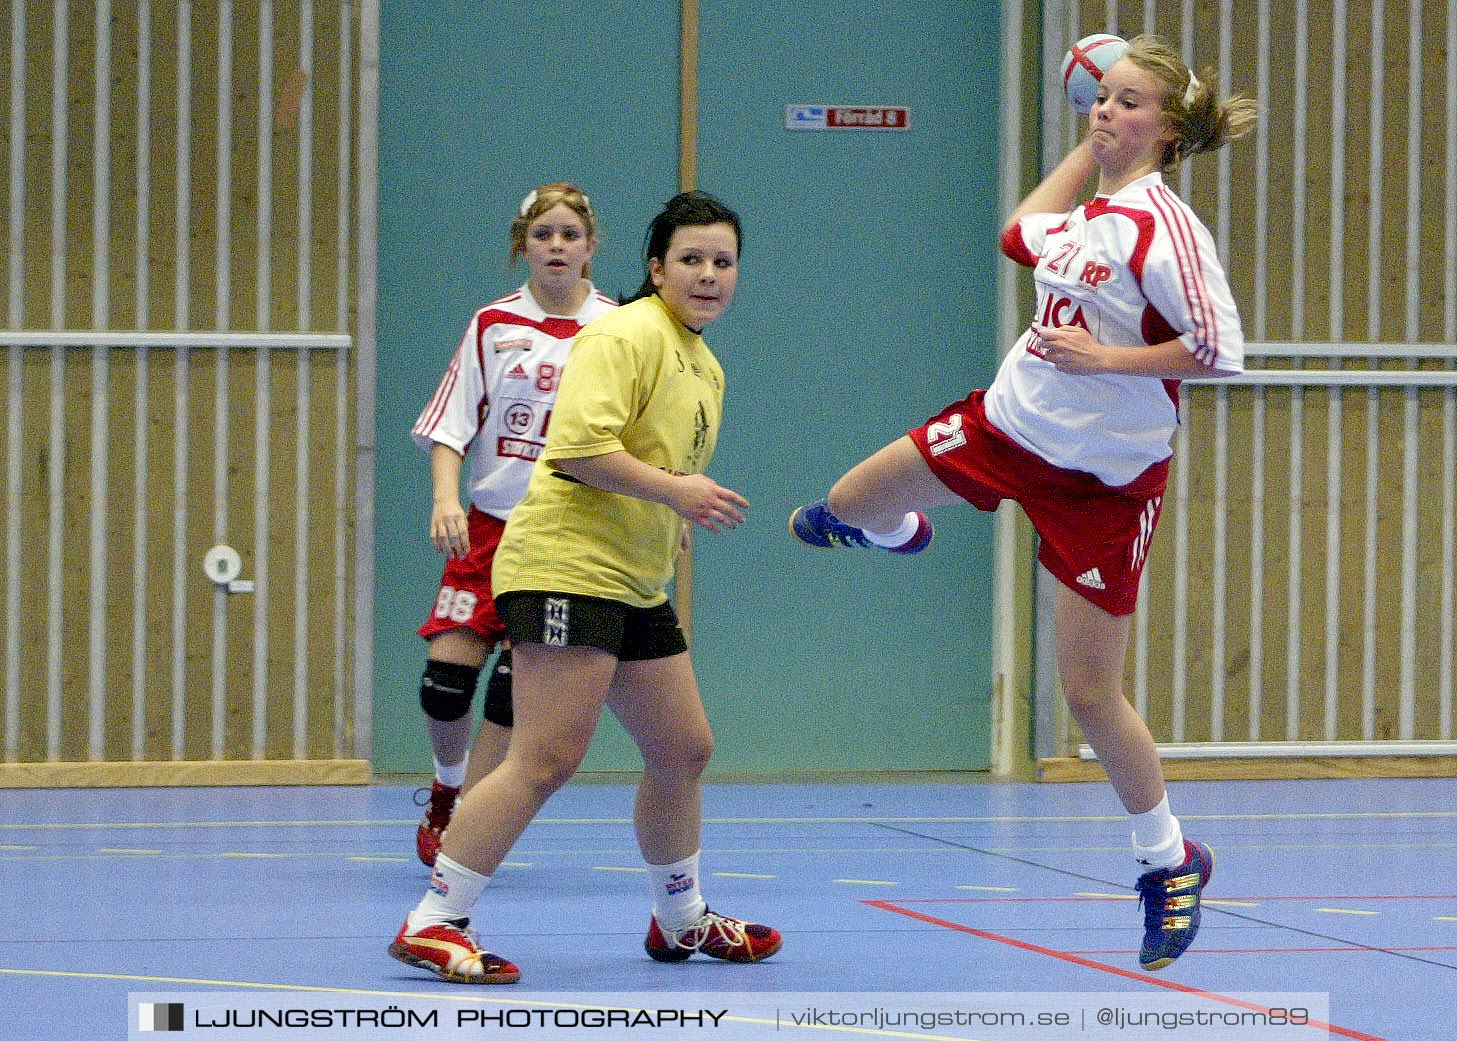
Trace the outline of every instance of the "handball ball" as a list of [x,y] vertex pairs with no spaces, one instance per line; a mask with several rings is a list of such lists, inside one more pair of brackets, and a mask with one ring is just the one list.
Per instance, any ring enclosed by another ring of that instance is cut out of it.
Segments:
[[1062,62],[1061,75],[1064,92],[1077,113],[1085,116],[1093,105],[1102,76],[1125,52],[1129,45],[1124,39],[1110,34],[1093,34],[1078,40],[1066,54]]

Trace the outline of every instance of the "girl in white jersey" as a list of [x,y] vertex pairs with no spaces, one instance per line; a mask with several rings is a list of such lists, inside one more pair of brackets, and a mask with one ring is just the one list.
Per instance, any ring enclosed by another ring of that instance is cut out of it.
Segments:
[[[822,500],[794,512],[790,531],[803,542],[823,548],[872,545],[904,553],[921,551],[931,540],[931,526],[920,509],[965,500],[986,511],[1008,498],[1020,503],[1040,536],[1039,559],[1060,582],[1055,615],[1057,660],[1070,710],[1105,768],[1131,820],[1146,925],[1139,961],[1145,969],[1162,969],[1186,950],[1198,927],[1200,894],[1212,871],[1213,854],[1205,844],[1186,840],[1170,810],[1155,742],[1122,690],[1130,617],[1166,483],[1180,380],[1235,375],[1243,370],[1243,338],[1236,309],[1210,233],[1163,179],[1186,156],[1215,149],[1246,132],[1257,116],[1254,102],[1238,97],[1221,101],[1210,78],[1197,79],[1170,47],[1140,36],[1105,74],[1089,116],[1089,135],[1016,208],[1003,227],[1002,251],[1033,270],[1038,295],[1031,324],[1004,360],[990,389],[975,392],[855,467]],[[1075,206],[1086,181],[1097,173],[1093,200]]]
[[631,301],[585,328],[575,342],[547,442],[505,533],[491,573],[515,654],[515,728],[505,761],[464,795],[436,862],[429,891],[405,920],[389,950],[392,956],[459,984],[506,984],[521,977],[515,964],[480,947],[469,920],[490,876],[550,795],[573,775],[587,750],[604,706],[611,710],[640,750],[644,762],[633,819],[653,905],[643,949],[655,961],[676,963],[698,953],[733,962],[756,962],[775,954],[783,943],[778,930],[710,911],[700,888],[701,776],[714,744],[684,636],[665,591],[688,526],[732,530],[744,520],[748,501],[707,476],[722,416],[724,371],[700,334],[730,306],[736,288],[741,234],[739,216],[713,197],[697,191],[676,195],[651,223],[645,250],[646,281]]
[[[417,855],[432,866],[460,792],[502,760],[512,723],[510,650],[503,647],[488,683],[481,727],[472,750],[469,708],[487,656],[507,635],[492,596],[491,568],[505,522],[524,493],[536,456],[540,453],[571,342],[582,326],[617,306],[589,281],[590,261],[598,242],[598,225],[588,197],[575,185],[554,182],[531,191],[522,203],[510,229],[510,262],[524,258],[530,276],[523,286],[475,312],[440,383],[410,433],[415,443],[429,454],[434,494],[429,538],[447,562],[432,612],[418,633],[430,642],[419,693],[434,757],[435,777],[417,834]],[[461,505],[461,472],[466,455],[470,460],[468,511]]]

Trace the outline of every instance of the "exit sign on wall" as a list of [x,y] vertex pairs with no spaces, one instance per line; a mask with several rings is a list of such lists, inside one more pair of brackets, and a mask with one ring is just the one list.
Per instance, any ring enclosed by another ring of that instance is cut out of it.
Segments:
[[785,126],[791,130],[832,130],[843,129],[866,130],[907,130],[910,116],[908,107],[892,106],[839,106],[792,104],[786,106]]

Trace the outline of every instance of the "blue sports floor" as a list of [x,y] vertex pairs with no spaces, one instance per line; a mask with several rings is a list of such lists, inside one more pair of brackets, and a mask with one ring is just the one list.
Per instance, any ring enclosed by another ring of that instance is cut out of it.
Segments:
[[[1239,993],[1328,993],[1327,1031],[1289,1029],[1279,1037],[1325,1036],[1383,1041],[1453,1041],[1457,1031],[1457,780],[1190,782],[1170,789],[1187,834],[1211,844],[1218,858],[1196,947],[1163,973],[1142,974],[1136,962],[1139,928],[1126,826],[1107,785],[1002,783],[711,784],[705,789],[704,886],[711,905],[731,915],[772,923],[786,935],[783,951],[760,965],[733,965],[700,958],[669,966],[650,961],[640,948],[649,908],[630,823],[632,788],[620,783],[574,783],[552,799],[492,881],[476,913],[485,944],[523,967],[516,987],[455,987],[390,959],[384,949],[425,885],[426,871],[413,856],[413,787],[0,791],[0,1040],[127,1038],[129,993],[286,988],[382,997],[416,994],[520,999],[558,992],[900,992],[1196,994],[1236,1007]],[[853,1029],[836,1036],[932,1037],[909,1030]],[[1127,1036],[1183,1036],[1178,1031],[1142,1029]]]

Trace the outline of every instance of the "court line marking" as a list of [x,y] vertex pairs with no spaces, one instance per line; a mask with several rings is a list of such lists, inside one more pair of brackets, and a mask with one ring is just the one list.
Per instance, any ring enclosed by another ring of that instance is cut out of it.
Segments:
[[[1125,969],[1068,952],[1057,950],[897,906],[897,902],[886,900],[864,900],[863,904],[936,926],[964,933],[1071,964],[1169,990],[1187,994],[1239,1008],[1268,1014],[1270,1009],[1231,996],[1186,985],[1141,972]],[[1312,1021],[1309,1026],[1358,1041],[1388,1041],[1381,1037],[1319,1021]]]
[[[1215,898],[1201,898],[1201,904],[1208,905],[1258,906],[1264,902],[1291,901],[1395,901],[1418,900],[1457,900],[1457,894],[1317,894],[1313,895],[1268,895]],[[1061,897],[1015,896],[907,898],[899,902],[920,904],[947,903],[1026,902],[1068,902],[1084,900],[1137,900],[1136,894],[1089,892],[1080,892],[1070,896]]]
[[[1237,948],[1232,947],[1214,949],[1202,948],[1198,951],[1201,957],[1210,957],[1223,955],[1298,954],[1380,954],[1410,952],[1445,952],[1457,951],[1457,946],[1429,945],[1387,946],[1379,947],[1351,942],[1342,946],[1324,947],[1274,947],[1270,946]],[[1075,952],[1084,955],[1126,955],[1132,953],[1129,948],[1115,949],[1081,949]],[[1439,962],[1445,968],[1451,967]]]
[[[1124,821],[1126,817],[1111,815],[1006,815],[1002,816],[932,816],[704,817],[704,825],[785,824],[970,824],[1041,823],[1103,823]],[[339,827],[402,826],[418,824],[418,818],[179,821],[1,822],[0,832],[23,830],[92,830],[110,828],[148,828]],[[1308,813],[1179,814],[1181,820],[1246,822],[1251,821],[1352,820],[1421,820],[1457,818],[1457,810],[1449,811],[1347,811]],[[618,826],[633,824],[632,817],[537,818],[531,823],[541,825],[595,825]]]
[[[1272,928],[1333,943],[1349,943],[1357,947],[1424,964],[1430,964],[1445,969],[1453,968],[1449,964],[1419,957],[1413,953],[1350,940],[1291,923],[1280,923],[1221,907],[1209,910],[1238,922]],[[951,839],[938,839],[948,847],[1025,865],[1066,877],[1107,886],[1116,885],[1106,880],[1065,868],[1056,867],[1033,860]],[[941,898],[945,902],[972,902],[1017,899],[1013,898],[958,898]],[[899,834],[924,838],[930,837],[915,831],[883,825],[886,829]],[[1336,901],[1350,897],[1332,896],[1315,898]],[[1431,900],[1432,896],[1424,894],[1405,898]],[[1067,898],[1047,898],[1055,901]]]

